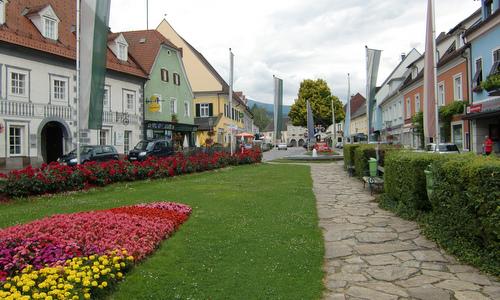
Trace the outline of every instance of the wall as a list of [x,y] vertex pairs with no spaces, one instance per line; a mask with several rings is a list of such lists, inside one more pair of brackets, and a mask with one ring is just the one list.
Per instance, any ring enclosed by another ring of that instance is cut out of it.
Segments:
[[[352,136],[358,133],[363,133],[367,135],[368,134],[367,121],[367,116],[366,114],[362,115],[362,116],[351,119],[350,131],[350,135]],[[357,131],[356,129],[357,127]]]

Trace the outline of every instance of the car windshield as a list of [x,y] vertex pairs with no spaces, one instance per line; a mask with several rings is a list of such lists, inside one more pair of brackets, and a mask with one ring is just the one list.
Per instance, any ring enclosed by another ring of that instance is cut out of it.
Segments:
[[458,149],[456,145],[452,144],[453,145],[439,145],[439,151],[442,152],[449,152],[458,151]]
[[147,150],[151,150],[153,148],[154,144],[153,142],[141,141],[135,147],[136,150],[140,150],[144,151]]
[[[93,148],[91,147],[86,146],[82,146],[80,149],[80,154],[85,154],[91,152]],[[77,149],[72,150],[69,154],[72,155],[76,155],[77,151]]]

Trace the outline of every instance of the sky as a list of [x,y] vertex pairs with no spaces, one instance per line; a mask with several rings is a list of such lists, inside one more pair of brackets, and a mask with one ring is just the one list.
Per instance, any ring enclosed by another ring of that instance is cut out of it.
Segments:
[[[262,102],[273,103],[273,74],[284,80],[284,103],[290,105],[296,99],[301,80],[322,78],[327,82],[333,94],[344,102],[347,97],[347,73],[351,73],[351,94],[365,93],[366,63],[365,44],[371,48],[383,50],[377,84],[381,84],[399,62],[403,53],[408,53],[413,47],[423,54],[427,0],[254,0],[250,1],[234,0],[185,0],[179,1],[149,0],[149,29],[155,29],[164,18],[171,24],[178,33],[205,56],[227,82],[229,71],[229,47],[234,51],[234,89],[243,91],[247,97]],[[146,18],[146,0],[111,0],[110,28],[114,32],[145,29],[147,25]],[[472,0],[436,0],[436,32],[448,31],[480,7],[480,2]]]

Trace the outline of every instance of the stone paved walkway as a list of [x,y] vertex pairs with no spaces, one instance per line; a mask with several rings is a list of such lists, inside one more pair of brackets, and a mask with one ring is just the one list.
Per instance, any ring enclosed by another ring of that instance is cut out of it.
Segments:
[[320,221],[320,225],[324,232],[325,244],[325,285],[327,289],[324,299],[437,299],[441,300],[454,299],[460,300],[489,299],[500,299],[500,284],[495,278],[483,275],[475,268],[461,264],[455,259],[439,249],[435,243],[428,240],[421,235],[416,223],[404,220],[387,211],[380,209],[374,199],[358,180],[346,176],[341,164],[310,164]]

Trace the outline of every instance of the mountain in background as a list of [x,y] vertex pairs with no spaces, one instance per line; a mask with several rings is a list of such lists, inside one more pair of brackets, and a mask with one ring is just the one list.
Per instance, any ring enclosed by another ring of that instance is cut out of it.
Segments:
[[[269,116],[271,116],[272,118],[274,111],[274,106],[273,104],[265,103],[257,101],[250,99],[249,98],[247,104],[249,108],[252,108],[254,104],[258,106],[257,107],[263,108],[268,112]],[[289,112],[291,108],[291,106],[283,105],[283,116],[286,117],[287,117]]]

